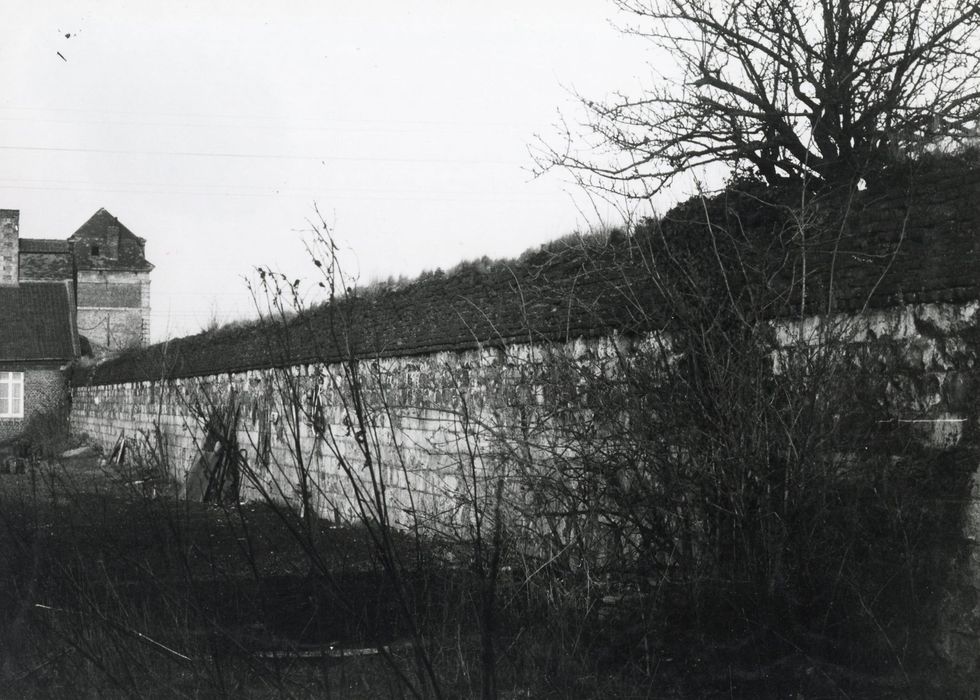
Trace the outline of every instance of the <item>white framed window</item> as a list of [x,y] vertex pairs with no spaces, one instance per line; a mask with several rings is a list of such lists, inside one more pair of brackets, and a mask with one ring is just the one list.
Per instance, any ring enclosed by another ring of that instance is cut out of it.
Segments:
[[12,372],[0,371],[0,418],[23,418],[23,394],[24,374],[20,372]]

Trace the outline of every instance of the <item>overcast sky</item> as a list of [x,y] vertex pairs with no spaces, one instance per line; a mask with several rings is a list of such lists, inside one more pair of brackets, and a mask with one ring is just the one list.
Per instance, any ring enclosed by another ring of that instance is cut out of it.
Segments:
[[22,237],[66,238],[102,206],[146,241],[147,258],[157,267],[152,276],[153,340],[198,332],[215,314],[221,322],[249,314],[252,305],[241,278],[259,264],[305,274],[303,232],[316,204],[354,254],[362,281],[450,266],[466,258],[509,256],[588,224],[586,200],[558,174],[532,179],[528,148],[537,134],[552,137],[559,110],[574,121],[582,116],[568,90],[598,97],[647,82],[649,51],[640,41],[623,36],[614,26],[625,21],[603,0],[509,0],[492,2],[346,2],[283,0],[276,2],[31,2],[5,7],[0,58],[0,208],[20,209]]

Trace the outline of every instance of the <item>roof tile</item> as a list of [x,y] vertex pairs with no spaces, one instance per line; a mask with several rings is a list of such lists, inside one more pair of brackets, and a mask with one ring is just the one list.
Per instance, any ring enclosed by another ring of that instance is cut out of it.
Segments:
[[68,285],[62,282],[33,282],[12,286],[0,286],[0,360],[23,360],[27,361],[48,360],[68,361],[74,357],[76,345],[71,317],[71,300]]
[[552,246],[508,263],[463,266],[450,276],[440,272],[421,277],[403,288],[313,309],[292,321],[288,335],[267,323],[180,338],[104,363],[73,381],[103,383],[222,373],[290,363],[335,362],[351,356],[410,355],[527,340],[561,340],[610,332],[641,333],[671,321],[673,309],[666,306],[656,278],[665,266],[674,265],[698,285],[700,295],[725,294],[764,300],[765,315],[795,314],[806,300],[806,312],[853,311],[896,304],[977,299],[980,292],[980,206],[980,166],[974,165],[918,181],[914,190],[905,183],[890,182],[860,194],[855,201],[830,198],[817,201],[809,214],[811,236],[801,238],[793,204],[800,201],[799,193],[729,191],[705,201],[695,200],[679,205],[658,222],[594,248]]

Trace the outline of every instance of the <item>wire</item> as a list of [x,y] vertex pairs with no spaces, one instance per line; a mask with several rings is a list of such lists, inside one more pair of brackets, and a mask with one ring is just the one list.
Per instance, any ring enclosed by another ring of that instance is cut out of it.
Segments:
[[[216,114],[185,112],[187,113],[175,112],[170,113],[127,110],[104,110],[88,108],[46,107],[30,107],[0,104],[0,110],[35,112],[106,114],[133,116],[147,116],[157,118],[194,118],[269,121],[281,119],[281,115]],[[301,119],[291,119],[292,122],[300,122],[352,124],[404,124],[426,126],[524,126],[521,122],[513,121],[434,120],[376,119],[360,117],[355,119],[309,117]]]
[[[300,188],[278,187],[271,185],[236,185],[197,183],[195,187],[227,189],[229,193],[246,195],[250,194],[265,195],[282,193],[320,195],[327,193],[344,194],[377,194],[383,191],[386,198],[390,195],[406,195],[415,198],[434,195],[452,197],[458,196],[465,197],[481,195],[485,198],[495,199],[498,197],[489,197],[486,190],[393,189],[376,187],[367,188],[345,187]],[[61,179],[0,177],[0,188],[8,186],[13,189],[21,188],[26,183],[32,183],[48,185],[81,185],[89,187],[109,188],[126,187],[126,190],[112,190],[138,193],[146,191],[132,188],[176,188],[182,186],[178,183],[158,182],[100,182],[89,180],[65,180]],[[167,193],[209,193],[201,190],[167,190]],[[500,192],[500,196],[512,201],[516,195]],[[542,197],[529,197],[534,201]],[[161,190],[148,190],[152,193]],[[224,194],[222,191],[214,194]]]
[[332,191],[338,193],[338,199],[353,201],[388,202],[428,202],[457,201],[494,202],[498,201],[517,202],[547,201],[545,197],[520,197],[504,191],[481,193],[461,197],[456,193],[447,192],[445,196],[430,196],[432,193],[407,194],[400,196],[392,196],[383,187],[376,188],[377,196],[367,196],[359,194],[343,194],[344,190],[291,190],[283,188],[270,192],[230,192],[190,190],[123,189],[112,187],[51,187],[9,184],[0,184],[0,190],[52,191],[57,192],[85,192],[148,195],[238,197],[251,198],[270,198],[288,196],[305,196],[316,195]]
[[149,151],[118,149],[0,145],[0,150],[9,151],[57,152],[76,153],[122,155],[161,156],[282,160],[352,162],[422,163],[480,165],[524,165],[515,161],[475,159],[414,158],[359,156],[306,156],[296,155],[193,151]]
[[[488,125],[498,129],[502,126],[525,132],[527,126],[518,124],[485,124],[421,122],[405,122],[405,124],[415,124],[416,128],[398,127],[386,122],[375,122],[377,126],[365,126],[363,122],[351,120],[323,120],[328,123],[332,121],[339,122],[334,127],[322,124],[314,125],[304,125],[291,122],[271,124],[221,123],[217,122],[207,123],[172,122],[83,120],[40,118],[0,116],[0,121],[75,125],[82,126],[129,127],[154,127],[234,129],[270,130],[283,131],[307,131],[376,134],[382,133],[407,134],[427,134],[440,135],[446,126],[453,126],[457,131],[462,127],[469,127],[469,130],[484,132]],[[440,127],[440,132],[423,128],[429,126]]]

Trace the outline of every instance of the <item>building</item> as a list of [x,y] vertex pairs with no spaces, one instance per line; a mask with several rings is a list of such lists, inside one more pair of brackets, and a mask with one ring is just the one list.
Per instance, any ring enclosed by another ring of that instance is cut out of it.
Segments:
[[72,253],[77,299],[77,325],[84,352],[88,343],[94,356],[101,356],[132,347],[145,345],[149,341],[150,289],[149,273],[154,268],[145,258],[145,240],[134,234],[103,208],[98,211],[75,232],[67,241]]
[[63,368],[82,355],[100,357],[130,347],[145,345],[149,336],[149,274],[153,267],[144,257],[144,240],[136,236],[105,209],[100,209],[66,240],[21,238],[18,210],[0,210],[0,440],[18,434],[33,415],[58,407],[68,396]]

